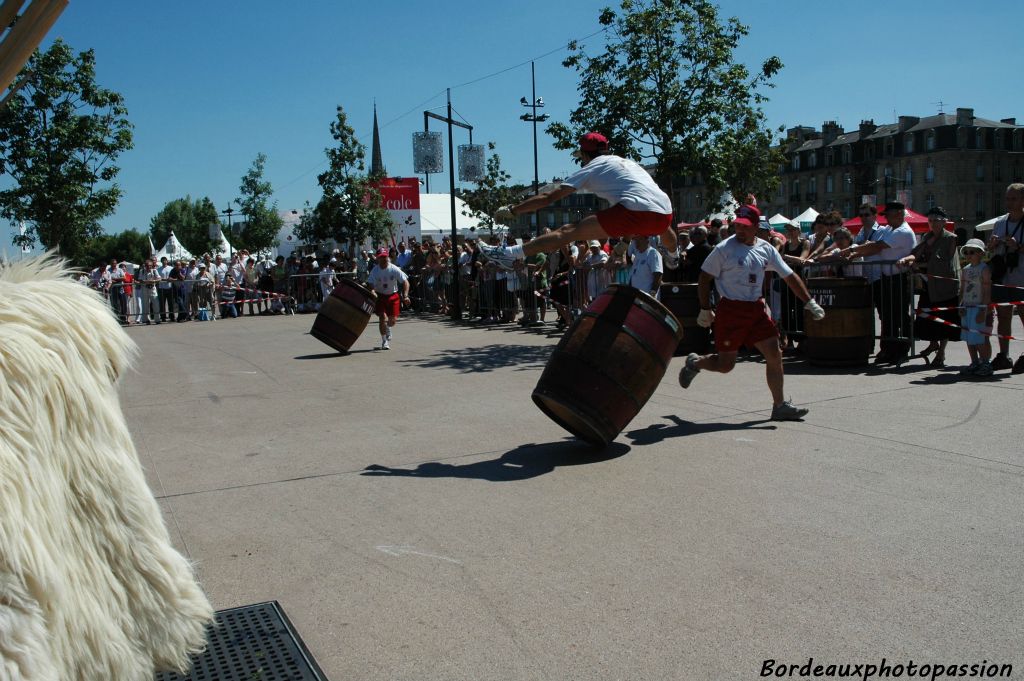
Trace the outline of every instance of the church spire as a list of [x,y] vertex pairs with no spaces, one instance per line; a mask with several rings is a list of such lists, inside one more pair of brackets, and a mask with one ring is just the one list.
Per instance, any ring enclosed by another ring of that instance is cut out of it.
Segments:
[[373,127],[371,160],[370,173],[371,176],[382,176],[386,174],[386,170],[383,165],[382,158],[376,106],[374,101]]

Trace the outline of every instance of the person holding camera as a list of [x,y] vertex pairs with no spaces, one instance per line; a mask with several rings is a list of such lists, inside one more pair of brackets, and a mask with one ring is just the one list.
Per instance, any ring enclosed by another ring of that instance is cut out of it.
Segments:
[[[1013,183],[1006,188],[1005,203],[1008,213],[997,219],[987,246],[993,284],[992,299],[993,303],[1007,303],[1024,299],[1024,267],[1020,263],[1021,246],[1024,241],[1024,183]],[[1009,339],[1004,337],[1011,335],[1014,308],[1024,323],[1024,305],[1000,305],[997,309],[997,327],[999,352],[992,362],[993,370],[1012,369],[1013,374],[1024,374],[1024,353],[1012,364],[1009,358]]]

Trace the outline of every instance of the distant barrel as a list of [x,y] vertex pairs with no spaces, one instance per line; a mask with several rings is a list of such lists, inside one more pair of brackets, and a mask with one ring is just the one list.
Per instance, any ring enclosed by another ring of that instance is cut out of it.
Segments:
[[662,285],[659,291],[659,301],[673,313],[680,323],[682,330],[682,339],[675,353],[677,355],[687,355],[693,352],[704,355],[710,351],[710,329],[700,327],[697,323],[700,307],[698,295],[698,283],[669,283]]
[[861,277],[841,278],[820,277],[808,279],[806,283],[810,293],[827,312],[823,320],[815,321],[806,310],[804,316],[805,339],[801,344],[801,350],[809,363],[828,366],[850,366],[867,364],[874,348],[874,326],[875,318],[870,285],[866,279]]
[[561,426],[578,437],[596,445],[607,446],[640,411],[657,388],[682,337],[680,324],[671,312],[650,295],[629,286],[613,284],[600,294],[568,330],[553,352],[531,397],[544,413]]

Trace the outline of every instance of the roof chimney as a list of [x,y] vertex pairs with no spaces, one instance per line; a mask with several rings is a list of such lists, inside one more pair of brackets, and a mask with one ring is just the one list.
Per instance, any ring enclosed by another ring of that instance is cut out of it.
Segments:
[[1005,118],[1000,121],[1001,122],[1005,124],[1014,125],[1016,125],[1016,121],[1015,117],[1011,117],[1009,118]]
[[844,129],[835,121],[825,121],[822,126],[822,131],[823,141],[826,146],[833,141],[840,135],[844,133]]
[[974,125],[974,112],[973,108],[956,108],[956,124],[962,126],[970,126]]
[[903,132],[916,125],[920,121],[920,117],[910,116],[899,116],[898,128],[899,132]]
[[860,140],[862,140],[871,134],[875,131],[877,126],[874,123],[872,118],[867,120],[862,120],[859,125]]

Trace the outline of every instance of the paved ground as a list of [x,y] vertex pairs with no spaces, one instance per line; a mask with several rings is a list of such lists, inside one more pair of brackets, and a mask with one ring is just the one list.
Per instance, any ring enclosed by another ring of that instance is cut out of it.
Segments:
[[[810,656],[824,663],[1011,663],[1024,668],[1023,506],[1024,456],[1020,442],[1024,375],[965,381],[916,363],[895,372],[821,372],[796,363],[788,367],[787,392],[812,411],[803,424],[766,422],[770,404],[761,365],[748,361],[727,376],[701,374],[687,392],[677,386],[678,357],[652,400],[609,450],[599,454],[572,439],[536,409],[529,397],[556,337],[517,329],[454,327],[442,321],[402,320],[391,352],[373,351],[376,331],[368,328],[350,356],[338,356],[308,334],[311,315],[130,328],[142,351],[138,371],[123,384],[123,402],[145,466],[178,546],[197,562],[201,580],[217,609],[277,598],[331,679],[755,679],[766,659],[803,664]],[[950,364],[967,363],[959,343],[949,352]]]

